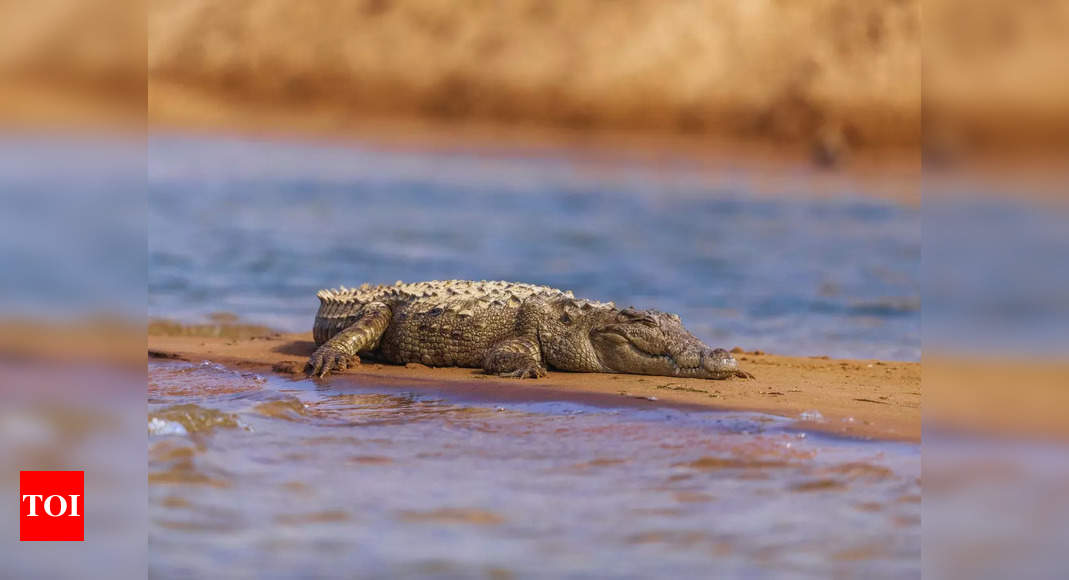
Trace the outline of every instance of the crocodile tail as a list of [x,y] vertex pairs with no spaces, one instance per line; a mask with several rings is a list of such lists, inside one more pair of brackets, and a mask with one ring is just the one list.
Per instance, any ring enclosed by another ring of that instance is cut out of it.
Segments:
[[322,289],[317,292],[316,296],[319,298],[321,306],[327,302],[337,297],[337,293],[333,290],[329,289]]
[[313,337],[314,341],[317,346],[321,345],[329,340],[333,334],[331,331],[333,330],[333,321],[326,319],[317,317],[317,318],[313,327]]
[[320,304],[316,314],[313,330],[313,336],[317,345],[325,342],[352,323],[358,318],[363,305],[354,295],[353,290],[348,289],[343,286],[338,289],[325,289],[317,292]]
[[329,340],[332,323],[333,321],[327,318],[328,312],[336,303],[336,293],[332,290],[328,289],[318,290],[317,294],[320,304],[316,314],[315,321],[313,327],[313,338],[317,346]]

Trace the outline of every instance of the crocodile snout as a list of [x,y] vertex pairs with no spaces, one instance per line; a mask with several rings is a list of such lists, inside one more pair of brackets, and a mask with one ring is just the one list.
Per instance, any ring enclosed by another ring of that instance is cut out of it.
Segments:
[[738,369],[738,362],[729,352],[721,348],[717,348],[702,354],[702,365],[704,369],[712,373],[732,373]]

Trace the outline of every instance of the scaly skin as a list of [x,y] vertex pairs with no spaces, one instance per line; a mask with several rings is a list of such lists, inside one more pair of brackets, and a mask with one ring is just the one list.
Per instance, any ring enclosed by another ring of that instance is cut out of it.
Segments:
[[524,283],[457,281],[436,281],[352,289],[322,290],[313,333],[318,348],[308,361],[307,372],[321,377],[359,363],[359,354],[396,364],[413,362],[433,366],[480,367],[488,373],[520,378],[544,377],[547,369],[580,372],[608,372],[719,379],[733,377],[754,378],[738,368],[737,362],[727,351],[708,347],[683,327],[678,316],[653,310],[619,309],[614,304],[578,299],[569,292]]

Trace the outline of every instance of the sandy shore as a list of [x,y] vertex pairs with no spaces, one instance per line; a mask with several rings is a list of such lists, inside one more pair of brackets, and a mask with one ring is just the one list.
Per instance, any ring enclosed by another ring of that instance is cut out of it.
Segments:
[[[430,368],[419,365],[401,366],[367,363],[326,379],[334,384],[343,383],[427,388],[472,398],[520,400],[567,400],[599,405],[664,405],[706,409],[759,411],[798,419],[799,427],[835,434],[917,442],[921,439],[921,367],[919,363],[791,357],[763,354],[737,353],[743,368],[753,373],[757,379],[717,381],[649,376],[552,372],[543,379],[522,381],[485,375],[478,369]],[[215,337],[149,333],[148,346],[150,357],[198,362],[206,359],[236,368],[293,375],[290,369],[301,369],[314,346],[310,333]],[[808,419],[815,410],[823,419]]]

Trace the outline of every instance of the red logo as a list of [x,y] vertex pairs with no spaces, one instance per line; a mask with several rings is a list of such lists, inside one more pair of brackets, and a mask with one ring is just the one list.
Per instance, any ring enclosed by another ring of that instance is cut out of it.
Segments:
[[20,541],[84,541],[84,471],[20,471]]

